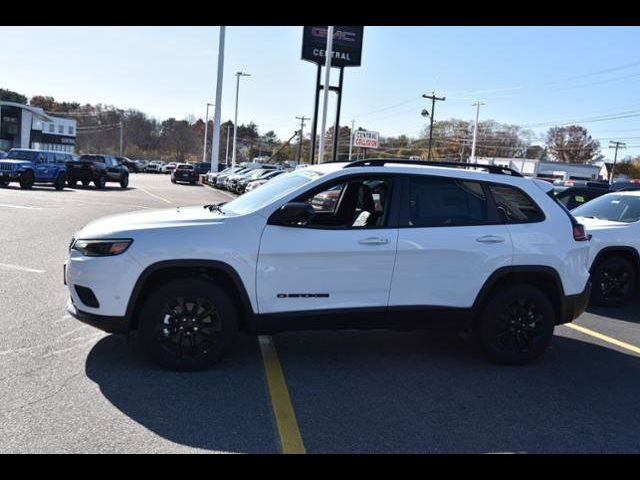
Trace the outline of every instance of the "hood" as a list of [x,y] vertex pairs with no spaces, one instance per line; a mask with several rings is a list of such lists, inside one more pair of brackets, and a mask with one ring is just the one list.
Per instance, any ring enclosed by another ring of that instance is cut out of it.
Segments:
[[178,207],[169,209],[149,210],[109,216],[91,222],[75,235],[75,238],[93,239],[114,237],[122,233],[164,228],[181,227],[192,225],[209,225],[222,223],[230,216],[198,206],[192,207]]
[[630,225],[629,223],[613,221],[604,219],[599,219],[576,216],[577,221],[584,225],[588,230],[607,230],[622,229],[626,228]]

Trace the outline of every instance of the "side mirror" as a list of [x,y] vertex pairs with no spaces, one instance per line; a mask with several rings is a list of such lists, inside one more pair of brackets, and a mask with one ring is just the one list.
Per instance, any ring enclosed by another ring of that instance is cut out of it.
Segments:
[[307,223],[315,214],[315,210],[310,204],[303,202],[290,202],[279,209],[276,213],[275,218],[278,224],[287,226],[303,224]]

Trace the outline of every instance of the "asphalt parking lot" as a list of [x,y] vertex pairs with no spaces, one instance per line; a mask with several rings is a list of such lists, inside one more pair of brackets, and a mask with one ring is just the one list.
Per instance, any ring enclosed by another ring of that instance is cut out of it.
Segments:
[[62,282],[62,266],[72,234],[94,218],[134,210],[229,201],[229,194],[203,186],[173,185],[165,175],[133,174],[128,190],[110,183],[105,191],[79,188],[59,192],[47,186],[23,192],[15,184],[0,190],[0,365],[0,452],[124,452],[337,452],[459,452],[482,453],[523,452],[640,452],[640,408],[640,301],[621,309],[591,309],[571,325],[558,327],[551,349],[538,361],[525,367],[500,367],[489,364],[468,339],[450,332],[303,332],[279,334],[270,339],[241,336],[234,351],[212,370],[196,373],[174,373],[161,370],[140,354],[133,339],[105,334],[70,318],[65,311],[67,292]]

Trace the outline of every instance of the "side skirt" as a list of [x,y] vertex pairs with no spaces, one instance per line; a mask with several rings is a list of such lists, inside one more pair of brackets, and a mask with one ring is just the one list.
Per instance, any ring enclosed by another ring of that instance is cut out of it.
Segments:
[[400,330],[433,329],[442,330],[456,330],[469,328],[473,317],[473,310],[469,308],[453,308],[433,306],[405,306],[407,307],[342,309],[307,311],[302,311],[251,315],[246,324],[247,333],[256,334],[271,334],[286,331],[354,329],[365,330],[377,329]]

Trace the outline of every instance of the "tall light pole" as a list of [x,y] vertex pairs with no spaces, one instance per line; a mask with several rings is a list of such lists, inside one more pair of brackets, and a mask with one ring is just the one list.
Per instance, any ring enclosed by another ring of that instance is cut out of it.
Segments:
[[352,120],[351,125],[351,130],[349,150],[349,161],[353,160],[352,159],[352,151],[354,136],[354,128],[355,122],[356,121]]
[[208,124],[208,116],[209,106],[215,106],[212,104],[207,102],[206,106],[206,110],[205,129],[204,135],[203,150],[203,155],[202,162],[204,163],[206,160],[206,148],[207,144]]
[[[229,149],[230,131],[230,127],[228,123],[226,128],[227,132],[226,151],[225,162],[225,164],[228,168],[229,153]],[[235,125],[234,128],[235,130]]]
[[239,83],[240,77],[245,76],[250,76],[250,74],[242,72],[236,72],[236,76],[237,80],[236,85],[236,101],[235,106],[234,129],[233,141],[232,160],[232,166],[235,166],[236,162],[236,155],[237,133],[237,122],[238,110],[239,88]]
[[473,135],[472,150],[469,164],[470,163],[475,163],[476,161],[475,150],[476,152],[476,145],[478,125],[479,113],[479,109],[481,105],[486,105],[483,103],[478,101],[471,106],[477,106]]
[[212,140],[211,165],[211,172],[218,172],[219,156],[220,135],[221,119],[221,100],[223,84],[224,60],[225,30],[225,26],[220,26],[217,74],[216,95],[215,101],[214,120]]
[[320,139],[318,163],[322,163],[323,161],[325,145],[325,136],[328,107],[328,99],[330,80],[331,64],[333,53],[333,38],[334,26],[328,26],[327,33],[327,39],[325,71],[325,78],[323,96],[324,96],[323,103],[323,110],[320,134]]
[[617,141],[611,141],[608,143],[612,144],[608,147],[611,148],[615,148],[614,161],[611,172],[609,182],[611,184],[613,183],[614,173],[617,160],[617,155],[619,147],[620,148],[626,148],[626,143]]

